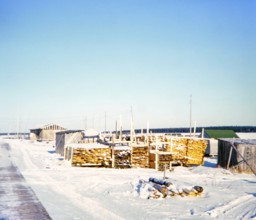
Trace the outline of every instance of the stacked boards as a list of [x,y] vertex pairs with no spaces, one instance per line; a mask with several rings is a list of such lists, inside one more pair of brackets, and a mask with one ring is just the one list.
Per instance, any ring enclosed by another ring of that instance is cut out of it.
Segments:
[[136,167],[145,168],[149,168],[149,151],[147,146],[134,146],[130,147],[128,146],[119,146],[115,147],[102,144],[92,143],[88,143],[86,144],[80,144],[72,145],[65,147],[65,159],[70,161],[72,166],[88,166],[86,167],[92,166],[103,167],[126,168]]
[[130,147],[126,146],[114,146],[116,147],[112,148],[112,154],[114,155],[113,162],[113,167],[118,168],[131,168],[131,152]]
[[[207,145],[207,139],[195,138],[173,137],[166,137],[164,142],[161,143],[161,147],[159,148],[154,147],[154,150],[151,149],[149,159],[150,168],[158,168],[159,170],[168,169],[174,164],[178,164],[186,166],[197,165],[202,165],[204,161],[204,155]],[[153,145],[155,144],[150,144]]]
[[133,167],[145,168],[149,168],[149,150],[148,146],[132,146],[132,154],[131,163]]
[[152,142],[148,144],[144,143],[130,143],[126,145],[115,146],[111,145],[96,143],[91,143],[70,145],[65,147],[65,159],[71,161],[71,166],[98,166],[102,167],[125,168],[137,167],[142,168],[155,168],[160,170],[169,169],[176,164],[187,166],[196,165],[202,165],[205,151],[207,146],[207,139],[165,136],[161,141]]
[[68,158],[71,162],[71,166],[91,166],[110,167],[111,165],[111,150],[108,146],[100,144],[92,143],[88,144],[79,144],[66,147],[65,153],[69,156],[64,158]]

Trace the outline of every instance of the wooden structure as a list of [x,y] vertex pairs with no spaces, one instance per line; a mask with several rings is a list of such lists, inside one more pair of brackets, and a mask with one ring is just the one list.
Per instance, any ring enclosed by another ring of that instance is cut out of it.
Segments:
[[63,130],[65,131],[56,132],[55,147],[56,153],[58,153],[62,156],[64,156],[64,146],[67,145],[72,144],[76,144],[81,142],[84,136],[82,130]]
[[66,130],[66,129],[58,125],[54,124],[49,124],[38,128],[30,129],[30,140],[45,141],[51,141],[55,140],[55,138],[56,132]]
[[218,150],[218,166],[240,172],[249,173],[254,173],[256,176],[256,139],[250,139],[252,140],[244,139],[219,139]]
[[207,143],[206,139],[191,137],[190,138],[184,137],[176,137],[165,135],[147,135],[149,136],[142,135],[141,137],[137,136],[129,139],[130,140],[122,139],[117,139],[113,136],[110,141],[100,140],[97,143],[93,142],[73,145],[72,143],[65,146],[65,154],[64,152],[65,159],[71,161],[72,166],[100,166],[116,168],[154,168],[159,170],[168,169],[174,164],[178,164],[186,166],[197,165],[202,165],[204,161],[203,160]]
[[190,137],[191,138],[185,137],[181,137],[164,136],[160,140],[156,140],[150,144],[149,159],[149,167],[154,168],[159,170],[170,169],[172,165],[177,164],[187,166],[198,165],[202,165],[204,161],[204,156],[207,145],[207,141],[206,139]]

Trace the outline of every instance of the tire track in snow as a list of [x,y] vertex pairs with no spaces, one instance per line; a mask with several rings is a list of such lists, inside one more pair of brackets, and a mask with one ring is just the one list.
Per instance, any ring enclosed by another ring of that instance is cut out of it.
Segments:
[[248,195],[242,196],[223,205],[215,208],[208,211],[207,212],[211,217],[216,218],[223,217],[223,218],[227,217],[231,217],[234,219],[247,219],[256,217],[256,197],[250,194],[251,195]]

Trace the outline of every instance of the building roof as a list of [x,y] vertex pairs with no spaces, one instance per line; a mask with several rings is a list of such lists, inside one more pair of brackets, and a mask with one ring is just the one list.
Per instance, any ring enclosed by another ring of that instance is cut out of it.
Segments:
[[53,124],[42,125],[44,126],[39,126],[36,128],[29,129],[32,130],[40,130],[54,128],[53,130],[66,130],[66,129],[56,124],[55,124],[51,123]]
[[208,138],[212,138],[216,139],[223,138],[238,138],[237,134],[232,130],[210,130],[206,129],[205,132],[205,137]]
[[67,134],[74,133],[83,132],[83,130],[64,130],[56,132],[56,134]]
[[84,132],[84,136],[87,137],[95,137],[99,135],[99,132],[93,129],[86,129]]
[[225,138],[223,139],[219,139],[222,141],[233,143],[237,145],[239,144],[252,145],[255,147],[256,147],[256,139],[235,139]]

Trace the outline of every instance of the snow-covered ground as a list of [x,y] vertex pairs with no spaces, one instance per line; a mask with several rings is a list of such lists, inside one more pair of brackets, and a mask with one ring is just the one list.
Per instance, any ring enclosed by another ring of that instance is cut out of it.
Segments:
[[212,158],[205,158],[205,162],[204,166],[188,168],[182,167],[175,167],[174,171],[165,174],[177,188],[190,187],[196,185],[202,186],[204,190],[203,194],[199,197],[185,197],[177,196],[158,199],[145,199],[145,191],[139,190],[141,180],[147,181],[150,177],[163,178],[163,172],[156,171],[152,169],[118,169],[96,168],[87,168],[71,167],[60,155],[56,154],[52,143],[47,143],[33,142],[26,140],[20,140],[0,139],[0,144],[9,143],[11,148],[11,156],[12,160],[19,168],[21,172],[40,200],[50,215],[55,220],[86,219],[133,219],[216,219],[256,219],[256,178],[254,175],[242,174],[234,174],[224,169],[216,168],[216,159]]

